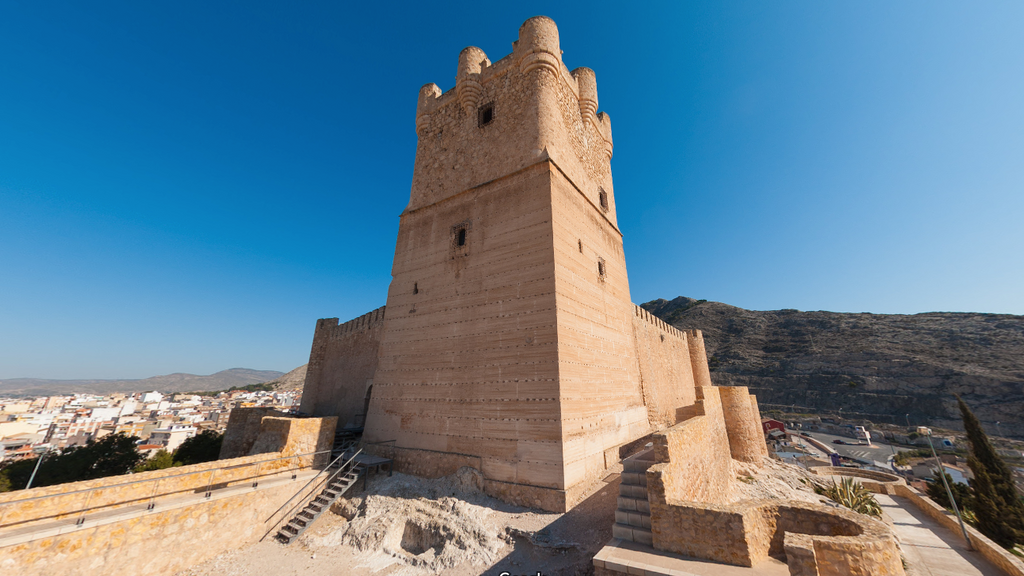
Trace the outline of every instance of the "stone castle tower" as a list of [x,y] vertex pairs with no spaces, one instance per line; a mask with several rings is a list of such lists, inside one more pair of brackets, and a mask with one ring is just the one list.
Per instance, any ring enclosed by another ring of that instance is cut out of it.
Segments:
[[596,76],[588,67],[571,71],[563,64],[556,24],[544,16],[525,21],[510,55],[492,63],[478,47],[465,48],[459,56],[455,87],[443,93],[434,83],[420,89],[415,123],[418,140],[409,205],[402,213],[386,307],[339,326],[335,318],[317,323],[301,410],[316,415],[339,415],[342,425],[365,426],[363,439],[369,449],[388,442],[400,471],[438,477],[468,465],[481,471],[487,492],[513,502],[551,510],[565,510],[578,500],[586,484],[619,460],[619,446],[677,422],[680,409],[695,404],[695,386],[711,385],[700,332],[683,333],[631,303],[611,173],[612,140],[610,118],[598,110]]

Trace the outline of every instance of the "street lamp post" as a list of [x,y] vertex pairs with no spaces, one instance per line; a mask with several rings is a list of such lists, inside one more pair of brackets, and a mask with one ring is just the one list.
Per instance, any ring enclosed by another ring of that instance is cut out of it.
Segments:
[[909,413],[905,415],[907,424],[908,431],[910,427],[909,417]]
[[944,467],[938,457],[933,445],[931,438],[931,429],[927,427],[926,432],[931,450],[939,467],[939,474],[958,520],[961,529],[969,550],[973,549],[970,539],[967,532],[958,507],[946,478]]
[[50,453],[50,449],[48,448],[42,452],[37,460],[37,462],[29,479],[25,489],[31,488],[32,484],[41,464],[45,457]]

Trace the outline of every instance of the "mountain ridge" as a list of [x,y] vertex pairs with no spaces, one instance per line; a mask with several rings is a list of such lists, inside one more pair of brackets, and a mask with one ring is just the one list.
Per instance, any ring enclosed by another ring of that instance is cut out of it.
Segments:
[[246,368],[233,368],[206,375],[198,375],[180,372],[141,379],[72,379],[62,380],[27,378],[0,379],[0,395],[17,396],[35,396],[68,395],[78,393],[103,394],[152,391],[173,392],[209,391],[272,381],[280,379],[287,373],[270,370],[258,370]]
[[753,311],[717,302],[681,297],[671,300],[657,299],[640,306],[679,329],[702,329],[714,384],[749,386],[763,408],[803,408],[810,412],[842,414],[893,424],[931,425],[960,430],[960,418],[954,394],[960,394],[991,433],[1024,438],[1024,316],[966,312],[932,312],[906,315],[793,310]]

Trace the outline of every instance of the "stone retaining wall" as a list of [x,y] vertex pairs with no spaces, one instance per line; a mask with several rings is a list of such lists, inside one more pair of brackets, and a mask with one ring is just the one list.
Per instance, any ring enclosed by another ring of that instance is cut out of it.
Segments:
[[810,467],[811,472],[821,476],[835,475],[856,478],[860,479],[860,483],[869,491],[881,494],[896,494],[896,486],[906,485],[905,479],[892,474],[868,470],[850,468],[826,466]]
[[[972,547],[1006,574],[1010,576],[1024,576],[1024,562],[979,532],[971,526],[965,525],[971,541]],[[941,507],[912,487],[903,485],[896,487],[894,494],[908,499],[931,518],[937,521],[958,536],[962,534],[959,523],[955,517],[949,514]]]
[[22,576],[50,576],[56,574],[64,576],[167,576],[230,550],[255,542],[271,531],[287,510],[278,510],[303,484],[301,476],[299,480],[209,500],[198,498],[192,503],[130,514],[123,520],[91,526],[87,524],[76,531],[0,547],[0,573]]
[[43,487],[4,493],[0,493],[0,529],[22,525],[35,521],[58,520],[90,511],[109,510],[147,502],[152,499],[204,491],[211,485],[216,488],[253,481],[291,469],[310,466],[309,457],[280,460],[282,453],[270,453],[222,461],[217,461],[160,470]]

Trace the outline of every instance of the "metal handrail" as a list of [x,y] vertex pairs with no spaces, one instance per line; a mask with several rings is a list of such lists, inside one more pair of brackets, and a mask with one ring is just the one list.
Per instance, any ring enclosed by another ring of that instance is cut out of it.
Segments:
[[331,449],[314,452],[281,457],[268,460],[262,460],[248,464],[239,464],[189,472],[181,473],[134,481],[82,489],[53,494],[41,495],[4,502],[0,502],[0,506],[47,498],[69,495],[121,487],[148,482],[156,482],[171,478],[206,473],[213,471],[234,469],[249,466],[253,464],[263,464],[276,461],[317,455],[318,454],[331,453]]
[[327,467],[320,471],[292,496],[268,517],[267,521],[268,521],[296,497],[300,494],[310,485],[317,480],[320,476],[322,474],[329,470],[338,461],[345,457],[345,453],[343,452],[337,456],[334,460],[329,463]]
[[[261,542],[272,532],[301,504],[307,500],[303,498],[285,513],[281,517],[278,521],[274,523],[271,527],[260,539]],[[357,451],[328,478],[322,484],[329,484],[336,476],[347,468],[355,459],[358,455],[362,453],[362,449]],[[297,496],[301,494],[323,471],[321,471],[302,488],[272,514],[267,518],[267,522]],[[345,456],[343,452],[335,461]],[[316,493],[315,489],[307,497],[311,496]]]

